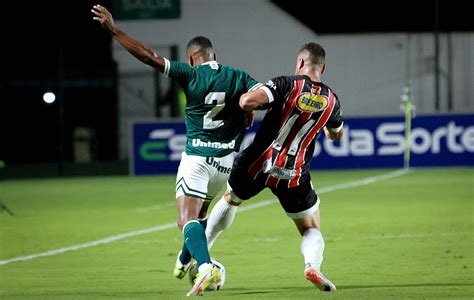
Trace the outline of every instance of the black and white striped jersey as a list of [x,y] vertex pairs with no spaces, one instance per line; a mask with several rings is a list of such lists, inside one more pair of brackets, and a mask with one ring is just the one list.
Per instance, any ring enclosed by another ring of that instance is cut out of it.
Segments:
[[244,150],[245,164],[248,169],[249,174],[255,178],[260,175],[266,177],[266,186],[275,187],[282,184],[292,187],[298,186],[301,176],[308,172],[310,163],[313,155],[316,137],[322,128],[327,124],[336,131],[341,129],[343,124],[340,105],[338,98],[330,88],[321,82],[312,82],[308,76],[283,76],[274,78],[261,87],[266,92],[269,99],[268,109],[252,144]]

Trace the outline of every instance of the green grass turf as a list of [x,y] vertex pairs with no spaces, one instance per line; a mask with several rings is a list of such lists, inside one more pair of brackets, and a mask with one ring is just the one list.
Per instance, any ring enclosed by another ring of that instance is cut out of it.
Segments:
[[[226,266],[227,278],[224,288],[218,292],[207,292],[204,297],[214,298],[267,299],[273,298],[288,299],[332,298],[339,299],[474,299],[474,168],[448,168],[443,169],[416,169],[406,175],[362,186],[320,194],[321,202],[322,230],[326,243],[325,259],[321,270],[339,287],[336,293],[321,293],[303,278],[303,258],[299,250],[300,238],[293,224],[277,203],[240,212],[231,228],[220,236],[210,253]],[[154,177],[105,177],[60,179],[12,180],[0,182],[0,201],[15,213],[13,217],[4,212],[0,213],[0,261],[81,244],[128,232],[175,223],[177,215],[174,198],[174,176]],[[175,225],[164,229],[74,251],[0,265],[0,299],[7,299],[142,299],[183,299],[190,286],[186,278],[181,281],[172,276],[175,258],[181,246],[182,235]],[[391,170],[366,170],[362,171],[330,171],[313,173],[313,183],[319,188],[386,173]],[[265,191],[241,207],[251,206],[263,200],[274,199],[270,192]]]

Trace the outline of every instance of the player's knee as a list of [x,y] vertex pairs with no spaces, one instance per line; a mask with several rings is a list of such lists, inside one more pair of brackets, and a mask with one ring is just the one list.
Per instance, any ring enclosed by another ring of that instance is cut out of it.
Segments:
[[178,228],[182,231],[184,226],[186,223],[183,219],[178,219],[177,224]]
[[241,203],[243,203],[243,200],[239,199],[229,199],[231,200],[227,201],[230,205],[236,206],[240,206]]
[[192,221],[197,221],[196,219],[183,217],[179,217],[177,223],[178,226],[181,231],[183,230],[186,225],[187,224],[191,222]]
[[227,186],[227,190],[224,195],[224,198],[228,204],[235,206],[238,206],[243,203],[246,199],[242,199],[235,194],[232,188],[228,183]]

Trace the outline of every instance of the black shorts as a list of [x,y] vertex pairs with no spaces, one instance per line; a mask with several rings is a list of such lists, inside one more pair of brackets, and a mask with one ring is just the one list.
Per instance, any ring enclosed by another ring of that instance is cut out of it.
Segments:
[[[288,185],[288,180],[280,180],[280,182],[276,188],[270,188],[272,192],[278,199],[281,205],[288,214],[295,214],[303,212],[313,208],[318,203],[318,198],[311,184],[311,180],[309,172],[301,175],[300,183],[297,187],[289,188]],[[248,173],[248,164],[245,160],[245,156],[240,155],[234,163],[229,179],[229,184],[236,196],[243,200],[247,200],[261,192],[266,187],[265,183],[269,175],[264,173],[259,173],[255,179]]]

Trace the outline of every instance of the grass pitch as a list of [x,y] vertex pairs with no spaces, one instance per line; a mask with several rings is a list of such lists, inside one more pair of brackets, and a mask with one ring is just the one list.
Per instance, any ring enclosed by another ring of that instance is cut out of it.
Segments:
[[[231,228],[220,236],[210,253],[225,265],[228,275],[222,291],[205,293],[205,297],[213,298],[268,299],[272,298],[289,299],[333,298],[338,299],[474,299],[474,168],[448,168],[443,169],[416,169],[402,176],[360,185],[360,179],[385,174],[392,170],[313,172],[313,183],[320,192],[322,228],[326,243],[325,258],[321,269],[338,287],[337,293],[322,293],[303,278],[304,261],[300,251],[300,237],[292,222],[284,213],[270,192],[266,191],[242,205]],[[182,243],[182,235],[175,224],[177,215],[174,197],[174,176],[154,177],[110,177],[24,180],[13,180],[0,182],[0,199],[15,215],[0,212],[0,299],[100,299],[104,298],[155,299],[183,299],[190,287],[187,277],[180,281],[172,276],[175,259]],[[352,187],[334,186],[345,182],[359,182]]]

